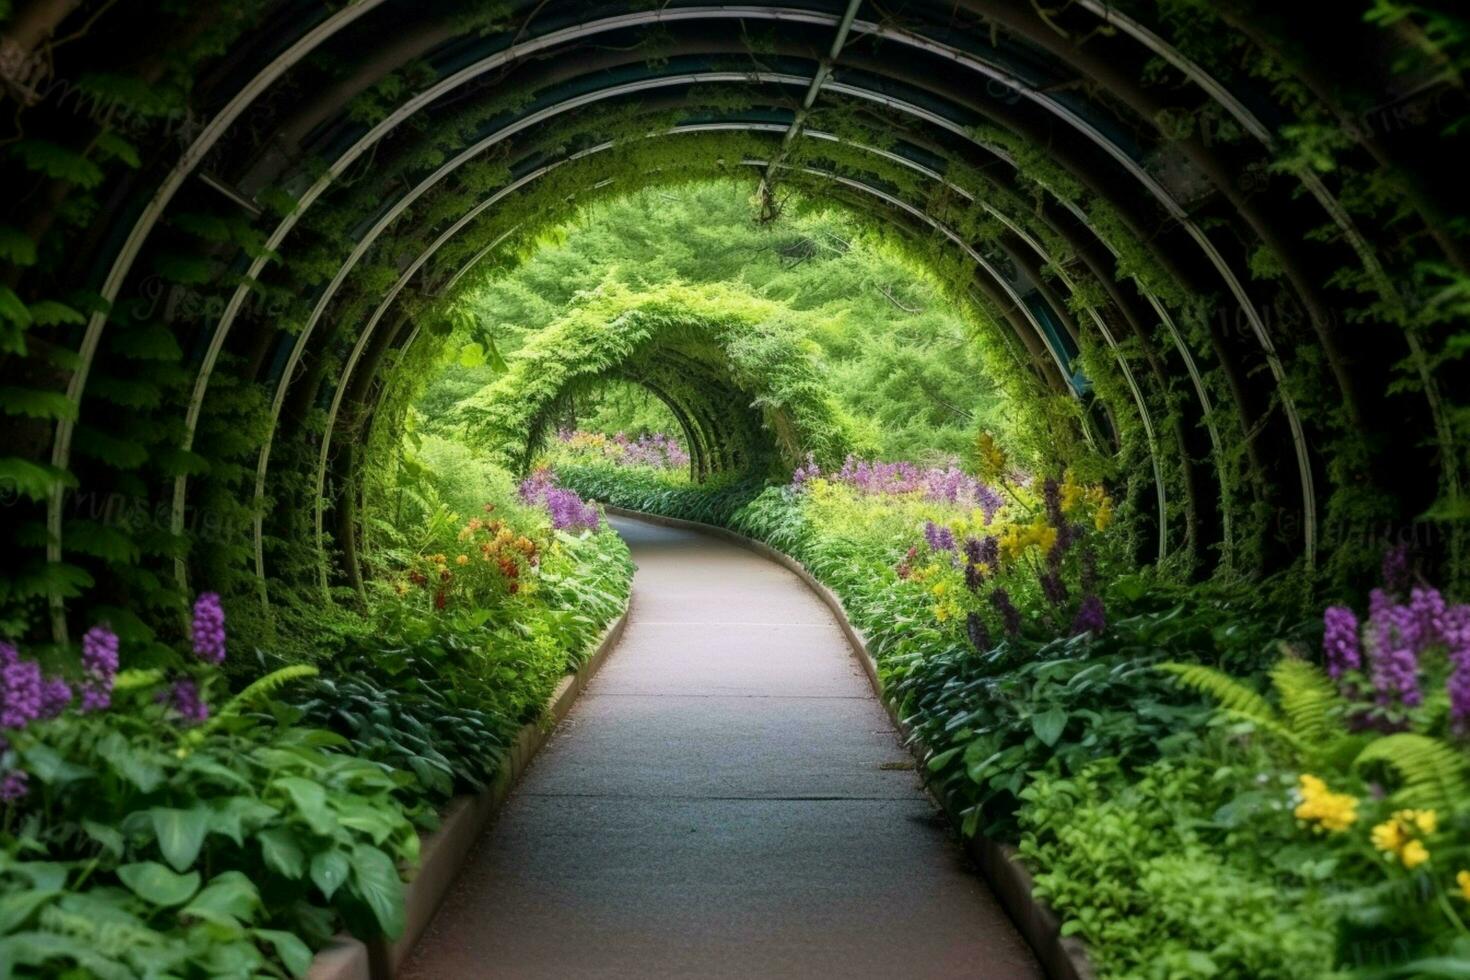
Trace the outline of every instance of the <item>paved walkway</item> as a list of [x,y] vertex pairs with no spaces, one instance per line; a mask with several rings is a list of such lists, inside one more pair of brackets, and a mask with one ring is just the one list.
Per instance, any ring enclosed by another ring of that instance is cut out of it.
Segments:
[[403,973],[415,978],[511,977],[515,978],[810,977],[825,978],[1040,977],[1039,967],[919,787],[911,762],[829,612],[791,572],[733,545],[693,533],[616,520],[638,563],[633,611],[624,637],[482,839]]

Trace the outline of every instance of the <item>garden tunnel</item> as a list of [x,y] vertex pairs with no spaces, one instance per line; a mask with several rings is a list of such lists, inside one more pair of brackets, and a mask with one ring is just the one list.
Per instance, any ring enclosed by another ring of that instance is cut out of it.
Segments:
[[[1090,445],[1113,459],[1142,555],[1196,578],[1218,570],[1358,576],[1375,556],[1354,543],[1411,529],[1454,579],[1465,575],[1463,295],[1470,258],[1462,229],[1465,190],[1448,165],[1465,151],[1463,63],[1432,56],[1421,22],[1382,2],[1367,21],[1355,5],[1076,1],[1051,8],[1010,0],[640,4],[362,0],[339,7],[283,0],[217,5],[14,0],[0,26],[8,116],[0,310],[7,433],[8,622],[60,641],[100,611],[145,610],[163,621],[191,586],[247,594],[268,579],[314,583],[355,533],[355,488],[376,433],[396,419],[398,379],[426,365],[465,288],[525,254],[549,225],[584,203],[660,184],[744,174],[769,220],[792,189],[854,210],[924,261],[991,325],[1018,387],[1044,407],[1059,462]],[[689,437],[729,446],[745,428],[710,397]],[[333,534],[311,533],[311,512],[334,516]]]
[[611,290],[536,333],[504,376],[457,407],[456,415],[490,451],[491,458],[518,473],[527,470],[535,450],[544,443],[551,418],[569,396],[615,379],[630,381],[650,391],[672,411],[688,442],[692,474],[699,483],[716,474],[741,474],[759,477],[800,465],[808,456],[828,466],[840,461],[849,447],[839,409],[831,403],[818,368],[794,330],[780,322],[780,306],[730,289],[673,287],[648,295]]

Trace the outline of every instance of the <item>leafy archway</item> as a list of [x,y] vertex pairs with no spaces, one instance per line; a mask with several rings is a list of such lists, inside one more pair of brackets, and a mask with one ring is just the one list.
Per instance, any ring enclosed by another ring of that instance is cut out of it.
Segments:
[[670,406],[688,436],[694,477],[701,480],[715,474],[790,468],[809,454],[825,464],[837,461],[852,447],[848,421],[828,393],[822,370],[785,317],[789,315],[780,305],[729,287],[671,285],[644,293],[609,284],[532,337],[498,381],[457,405],[456,415],[499,464],[524,471],[564,399],[612,379],[630,380],[647,388]]

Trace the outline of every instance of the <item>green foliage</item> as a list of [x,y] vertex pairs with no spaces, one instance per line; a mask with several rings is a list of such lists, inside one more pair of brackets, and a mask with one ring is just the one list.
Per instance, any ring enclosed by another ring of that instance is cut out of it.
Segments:
[[[608,283],[533,337],[512,356],[509,370],[489,386],[458,404],[455,416],[501,465],[524,471],[532,451],[544,437],[554,405],[567,394],[608,377],[626,376],[652,386],[691,415],[720,418],[721,429],[707,437],[734,444],[709,446],[722,459],[737,451],[742,464],[759,471],[777,461],[792,467],[810,452],[828,463],[841,458],[849,446],[844,420],[816,367],[776,305],[727,287],[670,285],[639,294]],[[760,433],[746,405],[760,411]]]

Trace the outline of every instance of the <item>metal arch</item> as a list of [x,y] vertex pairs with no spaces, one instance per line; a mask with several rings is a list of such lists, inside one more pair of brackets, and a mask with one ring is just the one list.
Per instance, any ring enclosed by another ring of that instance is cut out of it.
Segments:
[[[266,590],[263,549],[263,517],[258,506],[264,495],[264,488],[279,412],[294,364],[299,362],[303,330],[293,351],[290,367],[282,374],[272,412],[272,422],[259,456],[254,496],[257,506],[254,523],[256,571],[263,597]],[[435,240],[427,250],[416,259],[410,271],[415,272],[445,242],[481,213],[517,189],[562,165],[610,148],[616,144],[609,141],[583,150],[532,171],[506,186],[465,214]],[[407,280],[407,275],[400,279],[396,288],[400,289]]]
[[[347,6],[329,16],[280,54],[234,95],[224,108],[209,122],[175,164],[133,226],[99,291],[108,308],[116,299],[148,235],[189,176],[231,126],[265,90],[325,40],[382,4],[385,0],[354,0]],[[110,310],[94,313],[89,320],[78,352],[79,362],[68,382],[67,399],[78,407]],[[62,561],[61,524],[63,491],[60,486],[53,489],[48,500],[48,530],[47,561],[54,563]],[[75,420],[59,419],[53,444],[52,465],[62,470],[68,466]],[[51,599],[53,634],[58,643],[66,643],[67,629],[61,599]]]
[[[257,462],[256,503],[262,499],[275,428],[291,379],[317,323],[343,282],[389,224],[438,181],[489,145],[559,112],[607,97],[669,85],[729,81],[752,81],[806,86],[811,81],[803,76],[761,72],[710,72],[684,74],[643,80],[588,93],[548,107],[497,131],[445,164],[387,211],[363,236],[318,299],[291,352],[278,383],[271,410],[271,433],[263,445]],[[1065,376],[1069,373],[1032,313],[982,256],[980,262],[1019,308]],[[955,124],[920,107],[834,82],[831,88],[864,93],[869,97],[881,99],[893,108],[940,121],[963,135],[963,130]],[[176,477],[172,522],[182,525],[187,477]],[[263,568],[263,544],[258,530],[256,553],[258,574]],[[254,523],[260,528],[263,519],[258,512]],[[246,287],[242,284],[235,294],[240,299]],[[214,348],[223,341],[217,329]],[[1091,441],[1091,432],[1084,427],[1084,435]],[[191,404],[196,422],[198,409]],[[176,575],[182,574],[176,564]]]
[[[1266,326],[1240,282],[1219,251],[1178,202],[1124,150],[1071,108],[1034,88],[1014,74],[950,46],[898,30],[882,29],[873,32],[946,58],[1009,87],[1081,133],[1113,159],[1154,197],[1194,240],[1244,311],[1275,379],[1278,395],[1292,433],[1303,497],[1304,553],[1308,572],[1316,566],[1317,504],[1306,438],[1281,360]],[[854,24],[854,30],[863,31],[876,25]],[[838,92],[848,87],[831,82],[830,89]],[[853,89],[850,94],[861,97],[862,89]],[[971,134],[960,132],[967,140],[976,141]],[[960,129],[954,123],[945,128]]]
[[[340,173],[386,133],[444,93],[504,63],[533,52],[600,31],[660,21],[692,20],[708,17],[758,18],[822,24],[843,23],[836,17],[812,12],[753,6],[726,6],[710,8],[690,8],[639,15],[620,15],[562,30],[515,45],[442,79],[394,111],[348,150],[304,197],[301,205],[278,229],[267,247],[278,244],[304,211]],[[1007,72],[1001,72],[954,49],[902,32],[869,23],[855,23],[853,29],[890,38],[944,55],[975,70],[1014,86],[1050,107],[1051,101],[1038,96]],[[191,445],[210,372],[228,328],[243,302],[249,287],[241,286],[231,301],[210,345],[186,418],[186,444]],[[946,118],[915,106],[908,106],[909,112],[973,141],[972,136]],[[186,476],[176,479],[171,526],[181,526],[186,495]],[[856,87],[833,83],[832,90],[880,101],[896,108],[903,104]],[[256,260],[246,278],[253,280],[264,266],[263,260]],[[1086,121],[1073,116],[1067,121],[1095,135]],[[316,310],[304,333],[309,333],[321,311]],[[333,294],[341,281],[335,278],[326,295]],[[58,525],[55,536],[58,556],[60,547]],[[179,577],[185,574],[181,565],[175,568]],[[1021,303],[1028,319],[1035,320]],[[387,217],[390,222],[401,209]]]
[[[447,238],[443,236],[419,255],[385,296],[360,334],[344,368],[328,413],[317,467],[314,518],[316,547],[321,552],[323,539],[325,474],[335,422],[347,384],[365,347],[376,327],[401,290]],[[1155,479],[1159,508],[1159,560],[1167,556],[1167,512],[1166,495],[1151,418],[1140,390],[1112,335],[1094,311],[1093,316],[1103,336],[1117,358],[1136,401],[1145,427]],[[866,184],[815,168],[801,168],[809,173],[856,187],[902,208],[933,228],[940,231],[958,245],[1000,285],[1019,308],[1026,309],[1009,285],[985,259],[958,235],[925,213]],[[677,127],[669,133],[724,131],[750,131],[783,132],[787,128],[777,124],[707,123]],[[503,233],[473,256],[454,274],[446,291],[515,229]],[[1027,241],[1045,260],[1051,261],[1045,251],[1027,235]],[[257,537],[257,572],[263,576],[263,557]],[[839,138],[823,133],[810,132],[811,136],[842,142]],[[323,588],[327,585],[324,568],[321,573]],[[870,149],[862,144],[848,144],[863,149]],[[760,166],[768,166],[771,161],[761,161]],[[1069,289],[1074,287],[1062,274]],[[484,209],[483,205],[476,209],[475,215]],[[593,186],[606,186],[606,180]],[[456,234],[456,227],[445,234]],[[505,192],[499,192],[496,199],[503,197]],[[927,168],[917,168],[928,174]]]
[[[537,47],[549,46],[569,37],[594,33],[598,30],[660,20],[686,20],[709,16],[744,17],[823,23],[835,23],[835,18],[819,14],[760,7],[722,7],[718,8],[690,8],[651,15],[616,17],[535,39],[510,52],[502,52],[442,80],[403,106],[377,126],[338,163],[343,166],[408,116],[449,89],[488,70],[487,62],[502,63]],[[955,50],[914,36],[869,24],[860,24],[854,28],[946,54],[954,60],[986,75],[1000,80],[1063,116],[1065,120],[1097,141],[1148,186],[1149,178],[1131,160],[1074,113],[1033,91],[1013,76]],[[911,113],[975,142],[974,137],[945,117],[914,106],[906,106]],[[833,90],[884,103],[896,108],[906,104],[856,87],[832,83]],[[1211,257],[1220,272],[1234,283],[1237,299],[1246,299],[1216,251]],[[1293,419],[1294,413],[1289,394],[1282,392],[1283,402]],[[1193,228],[1201,245],[1211,254],[1213,247]],[[1304,441],[1297,440],[1299,463],[1304,460]],[[1244,307],[1258,326],[1253,307],[1243,300]],[[1313,514],[1308,514],[1309,536],[1314,525]],[[1279,359],[1271,363],[1280,380]],[[1269,344],[1269,337],[1258,331],[1258,338]],[[1164,194],[1162,200],[1167,206],[1174,203]],[[1314,507],[1314,499],[1308,494],[1308,508]],[[1150,189],[1157,194],[1163,191],[1154,184]],[[1177,216],[1181,213],[1175,204],[1171,210]],[[180,499],[176,486],[176,508]],[[749,78],[758,73],[746,73],[743,77]],[[1299,422],[1293,430],[1300,433]]]
[[[420,256],[402,275],[378,306],[360,333],[344,367],[326,418],[326,426],[319,454],[316,480],[315,507],[315,533],[318,550],[322,545],[324,522],[323,494],[325,487],[325,477],[333,431],[347,383],[354,371],[356,364],[377,326],[401,290],[421,266],[424,256]],[[672,132],[752,131],[780,133],[790,131],[778,124],[744,123],[706,123],[676,127]],[[1133,381],[1131,371],[1117,350],[1117,345],[1099,319],[1102,333],[1113,350],[1133,390],[1149,436],[1151,455],[1156,456],[1152,425],[1141,395]],[[444,292],[448,292],[466,272],[504,240],[515,229],[510,229],[482,249],[457,271],[446,286]],[[1013,302],[1025,312],[1045,344],[1046,338],[1025,307],[993,269],[987,265],[986,269],[1009,293]],[[1161,521],[1164,516],[1164,489],[1156,457],[1154,464],[1160,502]],[[832,135],[812,131],[807,135],[847,143]],[[1031,244],[1046,260],[1051,260],[1036,242]],[[865,144],[846,143],[859,149],[870,150]],[[942,179],[925,168],[919,168],[923,173]],[[604,182],[593,186],[604,186]],[[956,188],[970,197],[968,193]],[[988,210],[995,211],[987,205]]]
[[[379,4],[382,0],[359,0],[307,34],[241,90],[182,159],[131,233],[123,255],[115,263],[108,280],[114,297],[154,222],[203,153],[191,154],[197,147],[212,145],[253,99],[313,47]],[[1308,567],[1315,554],[1315,499],[1311,486],[1311,472],[1305,458],[1305,438],[1290,395],[1282,383],[1284,375],[1266,332],[1237,282],[1196,227],[1185,224],[1227,280],[1250,319],[1265,350],[1293,430],[1303,481]],[[815,12],[766,7],[733,7],[687,8],[614,18],[573,28],[556,34],[591,33],[622,20],[623,26],[714,17],[768,19],[831,24],[838,19]],[[1095,0],[1081,0],[1088,9],[1119,26],[1185,72],[1259,136],[1259,124],[1254,128],[1246,121],[1255,119],[1218,83],[1150,32]],[[98,314],[89,323],[80,364],[69,387],[77,403],[107,317]],[[54,490],[48,509],[48,561],[61,561],[61,495]],[[989,71],[987,63],[961,55],[974,69],[1001,80],[1051,110],[1071,113],[1008,75]],[[903,32],[864,23],[853,28],[946,54],[955,50]],[[52,463],[64,468],[69,460],[72,425],[62,420],[53,447]],[[432,98],[470,77],[475,65],[439,82],[424,94]],[[58,601],[53,601],[53,626],[64,639],[65,629]],[[523,46],[511,46],[522,52],[542,39],[534,39]],[[1104,137],[1099,144],[1111,152],[1117,150]],[[1092,127],[1079,119],[1085,132],[1094,136]],[[397,123],[385,120],[387,130]],[[1340,210],[1329,207],[1336,219]]]

